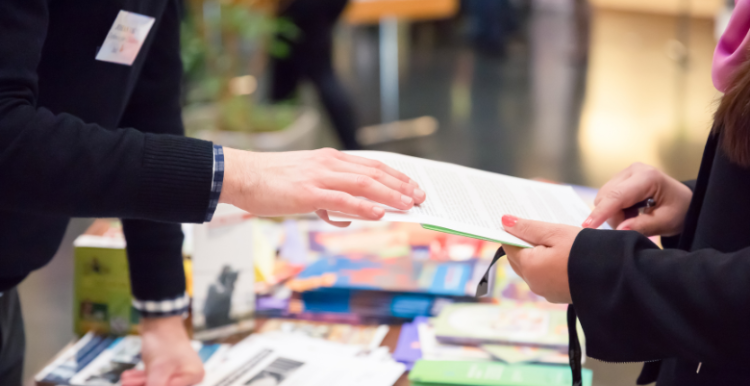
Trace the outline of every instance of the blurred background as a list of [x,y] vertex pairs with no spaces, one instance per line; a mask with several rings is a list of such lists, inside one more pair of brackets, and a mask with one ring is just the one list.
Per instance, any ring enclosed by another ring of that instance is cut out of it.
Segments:
[[[343,149],[381,150],[444,161],[515,176],[599,187],[617,172],[635,161],[657,166],[680,180],[695,177],[719,93],[712,87],[710,70],[713,50],[734,3],[730,0],[257,0],[212,1],[186,0],[183,39],[185,124],[188,134],[229,146],[261,151],[303,150],[328,146]],[[31,275],[20,288],[25,313],[28,344],[26,373],[29,378],[72,338],[72,240],[91,224],[91,220],[73,220],[62,247],[52,264]],[[594,385],[634,385],[640,364],[607,364],[591,360],[585,366],[594,369]]]

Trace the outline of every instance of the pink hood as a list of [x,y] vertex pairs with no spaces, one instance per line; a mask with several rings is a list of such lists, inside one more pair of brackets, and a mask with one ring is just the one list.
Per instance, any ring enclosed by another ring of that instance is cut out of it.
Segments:
[[713,60],[712,77],[715,87],[720,91],[725,92],[729,85],[730,80],[734,70],[750,57],[750,0],[735,0],[736,7],[732,14],[727,28],[719,41],[715,51]]

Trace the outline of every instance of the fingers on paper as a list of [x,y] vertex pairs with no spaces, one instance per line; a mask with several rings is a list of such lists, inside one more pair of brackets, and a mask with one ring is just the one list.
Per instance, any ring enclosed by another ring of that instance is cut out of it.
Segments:
[[338,158],[349,163],[360,165],[381,171],[397,179],[416,187],[420,186],[415,181],[405,174],[387,165],[380,161],[374,160],[340,152]]
[[[407,177],[403,178],[392,174],[380,167],[375,167],[354,163],[342,162],[338,170],[345,173],[350,173],[360,175],[371,179],[380,183],[385,186],[413,199],[415,204],[421,204],[427,195]],[[368,160],[374,162],[384,165],[378,161]]]
[[341,212],[350,215],[358,216],[366,219],[375,220],[382,218],[385,213],[384,209],[378,205],[370,201],[363,199],[356,198],[350,194],[341,191],[329,190],[321,190],[315,193],[316,210],[329,210]]
[[[407,210],[413,207],[415,201],[412,197],[392,188],[387,186],[376,179],[363,174],[349,173],[333,173],[325,178],[325,187],[328,189],[345,192],[356,197],[361,197],[399,209],[403,210]],[[408,185],[402,182],[400,184]]]

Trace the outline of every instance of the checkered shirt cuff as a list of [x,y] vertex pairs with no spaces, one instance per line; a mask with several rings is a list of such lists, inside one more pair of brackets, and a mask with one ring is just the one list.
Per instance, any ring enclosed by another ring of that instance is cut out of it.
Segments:
[[148,301],[133,299],[132,302],[133,307],[137,309],[142,317],[150,318],[159,317],[165,317],[179,315],[186,316],[188,311],[190,301],[189,297],[186,293],[176,298],[157,301],[150,300]]
[[213,149],[214,159],[212,180],[209,204],[208,207],[205,222],[209,222],[211,221],[218,204],[222,189],[224,176],[224,154],[222,146],[214,144]]

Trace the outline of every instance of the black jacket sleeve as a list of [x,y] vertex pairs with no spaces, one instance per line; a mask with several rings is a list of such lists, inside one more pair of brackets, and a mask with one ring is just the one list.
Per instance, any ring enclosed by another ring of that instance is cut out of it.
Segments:
[[118,217],[180,222],[203,222],[208,204],[213,163],[211,143],[179,136],[150,134],[131,129],[109,130],[94,124],[88,124],[69,114],[55,114],[37,105],[38,95],[36,67],[39,63],[48,25],[48,0],[7,0],[0,3],[0,209],[49,215],[99,217]]
[[[166,9],[154,28],[155,36],[121,122],[121,127],[134,127],[143,132],[183,135],[184,131],[181,117],[180,92],[182,78],[180,52],[180,16],[175,1],[169,1]],[[182,258],[183,235],[179,224],[130,219],[123,219],[123,230],[126,237],[132,291],[135,298],[144,301],[152,300],[159,301],[178,298],[185,293],[185,279]]]
[[571,251],[568,267],[570,287],[573,302],[586,335],[587,354],[595,358],[610,361],[647,361],[673,357],[699,362],[741,366],[750,355],[750,306],[750,247],[729,254],[707,249],[690,252],[672,249],[661,250],[647,238],[634,231],[615,231],[584,229],[577,238]]

